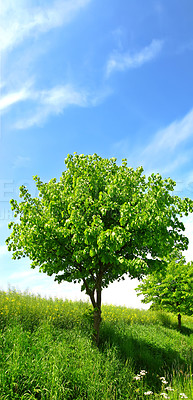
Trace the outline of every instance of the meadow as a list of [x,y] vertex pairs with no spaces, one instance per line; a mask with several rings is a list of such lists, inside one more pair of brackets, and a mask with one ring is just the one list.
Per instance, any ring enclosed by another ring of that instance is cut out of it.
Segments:
[[25,293],[19,293],[13,290],[5,292],[0,291],[0,400],[24,399],[55,400],[116,400],[169,399],[174,400],[186,398],[193,400],[193,317],[182,316],[182,330],[178,329],[176,316],[162,311],[148,311],[108,305],[103,305],[99,348],[92,342],[92,309],[89,303],[56,299],[47,299]]

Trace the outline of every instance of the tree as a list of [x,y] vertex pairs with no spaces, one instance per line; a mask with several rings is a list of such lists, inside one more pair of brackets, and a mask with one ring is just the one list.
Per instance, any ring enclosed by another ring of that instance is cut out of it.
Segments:
[[188,315],[193,315],[193,262],[186,263],[185,257],[183,257],[181,252],[175,251],[168,257],[166,267],[158,272],[151,275],[148,275],[136,289],[139,292],[138,295],[143,294],[144,298],[141,302],[147,303],[152,302],[152,306],[158,308],[163,308],[174,313],[178,314],[178,326],[181,330],[181,313]]
[[121,166],[116,165],[116,158],[104,159],[95,154],[86,156],[74,154],[68,155],[65,161],[66,169],[58,182],[55,178],[46,183],[41,182],[40,177],[34,177],[39,193],[38,197],[32,198],[24,186],[20,187],[20,196],[23,200],[19,203],[15,200],[11,200],[12,209],[15,217],[19,217],[19,221],[12,222],[8,225],[13,231],[7,239],[8,250],[12,250],[14,260],[27,256],[32,260],[31,267],[35,267],[51,276],[55,274],[55,280],[59,283],[64,281],[81,283],[81,288],[90,298],[93,307],[95,339],[98,344],[101,318],[101,297],[102,289],[108,286],[111,282],[121,279],[126,272],[131,278],[138,278],[159,268],[162,264],[160,260],[165,254],[169,254],[173,248],[177,247],[182,250],[187,248],[188,240],[182,233],[184,225],[177,217],[193,211],[193,202],[187,198],[183,200],[176,196],[172,196],[170,192],[174,190],[175,182],[170,179],[163,180],[159,174],[153,174],[146,180],[141,166],[135,170],[127,166],[127,161],[123,160]]

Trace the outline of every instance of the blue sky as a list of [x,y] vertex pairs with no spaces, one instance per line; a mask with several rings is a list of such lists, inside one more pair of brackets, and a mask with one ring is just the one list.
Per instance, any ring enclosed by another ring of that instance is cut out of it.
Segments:
[[[79,286],[65,283],[60,285],[54,283],[52,278],[30,269],[30,262],[26,259],[13,261],[5,246],[5,239],[9,235],[8,222],[12,219],[9,202],[10,198],[18,198],[19,186],[25,184],[33,196],[37,195],[32,176],[38,174],[43,181],[47,181],[54,177],[59,178],[65,167],[64,160],[68,153],[98,154],[103,157],[116,157],[119,164],[122,158],[127,158],[129,166],[135,167],[142,165],[147,175],[153,172],[159,172],[165,177],[170,177],[177,182],[175,194],[193,198],[193,10],[192,0],[145,0],[10,0],[6,2],[0,0],[0,41],[1,59],[0,104],[1,120],[0,143],[0,271],[1,275],[0,288],[7,290],[8,284],[22,291],[28,288],[31,292],[67,298],[83,298]],[[128,280],[122,283],[114,283],[103,293],[103,301],[135,307],[141,307],[140,301],[136,296],[133,289],[137,282]],[[193,216],[185,218],[186,233],[190,240],[189,251],[185,254],[188,261],[193,259]]]

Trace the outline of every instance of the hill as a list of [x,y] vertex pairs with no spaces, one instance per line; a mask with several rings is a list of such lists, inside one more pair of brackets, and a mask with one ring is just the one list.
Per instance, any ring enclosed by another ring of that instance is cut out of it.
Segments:
[[25,293],[19,293],[11,290],[7,292],[0,291],[0,400],[8,399],[72,400],[78,399],[101,400],[127,399],[132,400],[169,398],[175,400],[182,398],[193,399],[193,317],[183,316],[183,325],[180,331],[177,326],[176,317],[172,314],[159,311],[147,311],[106,305],[102,307],[102,319],[99,349],[92,343],[92,310],[89,303],[66,301],[59,299],[47,299]]

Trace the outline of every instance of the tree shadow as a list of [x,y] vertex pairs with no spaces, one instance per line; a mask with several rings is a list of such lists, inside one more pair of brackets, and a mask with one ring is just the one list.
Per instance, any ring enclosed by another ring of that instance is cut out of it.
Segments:
[[184,335],[189,336],[192,334],[193,334],[193,329],[183,326],[180,327],[182,328],[177,327],[173,329],[175,329]]
[[189,370],[191,364],[193,365],[193,353],[189,363],[186,358],[184,358],[176,351],[161,343],[157,343],[153,340],[152,342],[141,338],[138,339],[132,335],[132,330],[123,327],[122,330],[112,325],[103,323],[101,326],[101,336],[99,348],[100,351],[104,351],[107,345],[116,347],[119,355],[123,362],[130,360],[132,365],[134,365],[134,370],[137,375],[142,370],[146,370],[148,373],[145,378],[150,388],[153,387],[157,390],[161,390],[161,382],[159,377],[163,376],[168,377],[172,377],[174,370],[179,371],[179,369],[183,375]]
[[164,327],[167,328],[177,331],[183,334],[184,335],[188,336],[192,335],[193,331],[193,329],[189,328],[188,327],[183,325],[183,318],[182,320],[182,324],[180,328],[178,324],[179,323],[171,321],[173,322],[171,322],[170,318],[166,315],[162,314],[164,315],[159,315],[159,320]]
[[166,328],[177,331],[182,334],[187,336],[191,336],[189,335],[193,334],[193,329],[190,328],[182,325],[180,328],[177,323],[173,323],[160,319],[162,324],[162,326],[164,326]]
[[161,311],[157,313],[158,319],[161,323],[161,325],[167,328],[180,332],[185,335],[189,336],[193,333],[193,329],[190,328],[183,325],[183,315],[182,318],[182,323],[181,327],[179,327],[177,319],[177,317],[176,316],[176,321],[171,321],[170,317],[167,313],[163,312],[163,314]]

